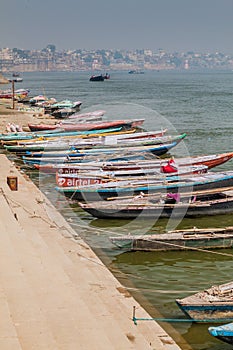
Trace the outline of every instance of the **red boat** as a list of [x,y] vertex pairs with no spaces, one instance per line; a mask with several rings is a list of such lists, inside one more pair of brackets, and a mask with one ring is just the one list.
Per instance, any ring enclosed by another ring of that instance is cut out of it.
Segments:
[[[19,89],[14,92],[14,97],[17,98],[24,98],[29,94],[29,90],[23,89]],[[0,94],[0,98],[11,99],[13,98],[12,91],[13,90],[4,90],[6,91],[1,91]]]
[[107,121],[92,123],[88,122],[86,123],[64,124],[61,123],[52,125],[48,124],[33,124],[29,123],[28,125],[31,131],[35,131],[50,130],[56,129],[59,125],[60,128],[61,126],[64,131],[81,131],[94,130],[111,128],[116,127],[132,128],[138,126],[142,125],[144,121],[144,119],[134,119],[130,120],[123,120]]

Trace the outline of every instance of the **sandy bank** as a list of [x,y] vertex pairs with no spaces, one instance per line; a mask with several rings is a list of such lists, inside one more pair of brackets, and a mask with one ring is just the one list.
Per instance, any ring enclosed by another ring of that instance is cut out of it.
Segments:
[[[11,100],[5,99],[0,99],[0,133],[5,132],[7,123],[12,123],[17,124],[23,127],[24,130],[29,130],[28,127],[28,123],[38,124],[41,123],[52,124],[54,124],[59,121],[49,115],[33,111],[34,110],[30,111],[27,112],[23,111],[23,107],[22,104],[15,104],[15,109],[12,109],[12,104]],[[22,111],[19,111],[21,107]]]

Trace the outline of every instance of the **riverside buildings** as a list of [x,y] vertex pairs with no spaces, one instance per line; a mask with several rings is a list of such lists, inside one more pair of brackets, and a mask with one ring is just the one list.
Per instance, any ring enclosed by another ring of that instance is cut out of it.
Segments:
[[141,70],[178,70],[211,69],[233,69],[233,55],[228,55],[219,52],[211,53],[181,52],[169,53],[164,50],[160,49],[155,52],[151,50],[147,49],[136,50],[132,51],[128,50],[112,50],[108,49],[92,50],[88,50],[82,49],[57,51],[55,45],[49,45],[41,50],[30,50],[14,48],[0,48],[0,71],[5,72],[17,71],[21,72],[32,71],[94,71],[108,71],[140,69]]

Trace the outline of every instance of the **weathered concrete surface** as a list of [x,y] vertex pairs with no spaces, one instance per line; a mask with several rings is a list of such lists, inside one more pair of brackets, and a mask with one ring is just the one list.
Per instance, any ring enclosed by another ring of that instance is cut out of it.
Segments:
[[[27,177],[14,168],[4,155],[0,155],[0,316],[0,349],[9,350],[57,350],[95,350],[124,350],[133,349],[176,350],[180,349],[169,335],[155,322],[139,322],[137,326],[131,321],[133,306],[137,306],[137,317],[150,317],[130,295],[108,270],[93,252],[81,239],[77,241],[73,239],[73,230],[47,199]],[[11,191],[7,184],[8,175],[16,175],[18,179],[18,191]]]

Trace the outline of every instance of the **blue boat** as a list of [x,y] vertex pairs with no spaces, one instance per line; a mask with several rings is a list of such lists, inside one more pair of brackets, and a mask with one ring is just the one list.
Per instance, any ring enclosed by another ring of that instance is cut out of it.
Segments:
[[219,326],[213,327],[213,326],[208,328],[209,333],[216,338],[224,342],[231,344],[233,344],[233,322],[231,323],[226,324]]
[[196,191],[216,188],[220,188],[233,186],[233,171],[222,172],[208,173],[200,175],[186,176],[173,176],[171,180],[167,178],[161,179],[156,178],[152,181],[145,178],[144,181],[135,179],[134,181],[130,180],[126,181],[114,181],[104,184],[99,184],[94,186],[84,187],[66,187],[64,188],[56,187],[56,191],[63,192],[66,197],[72,197],[72,199],[79,200],[92,201],[105,200],[111,197],[117,197],[137,195],[143,193],[148,194],[161,193],[165,193],[169,192],[176,193],[180,191],[189,191],[196,190]]
[[122,127],[117,127],[115,128],[102,129],[83,131],[61,131],[61,129],[60,128],[58,132],[54,132],[57,130],[51,131],[33,132],[13,133],[15,134],[4,135],[0,136],[0,140],[4,142],[5,141],[14,141],[31,140],[35,140],[43,137],[43,140],[46,140],[48,138],[76,136],[90,136],[115,133],[116,132],[120,132],[122,129]]

